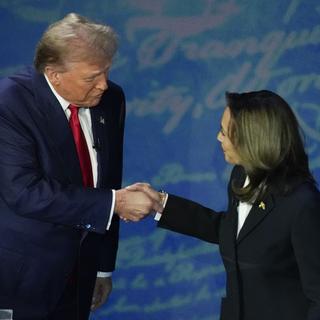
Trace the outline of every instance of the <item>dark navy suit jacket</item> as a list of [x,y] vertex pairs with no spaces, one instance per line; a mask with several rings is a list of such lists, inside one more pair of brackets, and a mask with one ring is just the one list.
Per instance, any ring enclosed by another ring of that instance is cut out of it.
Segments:
[[[320,320],[320,197],[319,192],[312,184],[296,180],[292,182],[295,186],[290,194],[284,195],[274,192],[265,199],[262,206],[259,202],[254,204],[238,236],[237,231],[238,216],[237,209],[238,202],[233,193],[229,182],[229,206],[227,212],[217,212],[193,202],[170,194],[165,209],[158,225],[171,230],[196,237],[206,241],[218,244],[225,267],[227,276],[226,297],[222,299],[221,310],[221,320]],[[235,167],[232,173],[231,180],[239,186],[244,185],[245,175],[242,167]]]
[[[109,232],[106,228],[112,203],[112,189],[121,188],[123,138],[125,111],[125,100],[122,88],[108,80],[108,87],[99,104],[91,109],[92,129],[98,157],[98,188],[94,189],[82,187],[82,177],[72,134],[66,117],[59,103],[51,91],[43,75],[30,68],[20,74],[1,80],[0,85],[0,249],[0,309],[13,309],[17,319],[21,313],[42,317],[53,309],[59,298],[73,269],[77,266],[82,280],[80,294],[91,296],[97,271],[113,271],[117,252],[119,220],[115,214]],[[84,231],[88,231],[86,238],[81,242],[81,237]]]

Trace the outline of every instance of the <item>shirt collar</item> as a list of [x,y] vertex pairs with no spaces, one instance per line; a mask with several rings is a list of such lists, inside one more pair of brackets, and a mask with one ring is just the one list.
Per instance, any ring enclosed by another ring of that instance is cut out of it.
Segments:
[[70,102],[69,102],[59,95],[50,82],[46,74],[44,72],[44,76],[51,90],[59,102],[64,112],[68,109],[68,107],[70,104]]

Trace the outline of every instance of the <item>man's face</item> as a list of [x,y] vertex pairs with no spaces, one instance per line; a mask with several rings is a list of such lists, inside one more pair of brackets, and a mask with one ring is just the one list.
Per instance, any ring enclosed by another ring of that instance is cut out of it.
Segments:
[[50,69],[46,69],[46,73],[50,81],[59,95],[72,104],[82,107],[91,107],[95,106],[100,102],[102,95],[108,88],[107,82],[109,70],[111,66],[111,61],[106,62],[95,63],[81,62],[73,62],[68,64],[67,71],[58,71],[53,67],[47,67]]

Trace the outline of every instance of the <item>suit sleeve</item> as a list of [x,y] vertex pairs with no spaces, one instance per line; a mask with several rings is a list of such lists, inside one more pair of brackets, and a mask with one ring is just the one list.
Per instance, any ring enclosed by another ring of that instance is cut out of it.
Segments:
[[227,212],[217,212],[211,209],[205,207],[195,202],[173,195],[169,195],[165,209],[158,224],[158,227],[165,228],[176,232],[195,237],[208,242],[219,244],[220,227],[222,222],[228,214],[234,201],[235,201],[232,190],[232,184],[234,179],[245,178],[243,168],[239,166],[235,166],[232,171],[228,186],[228,208]]
[[304,204],[301,209],[295,220],[292,232],[292,241],[295,254],[297,261],[302,283],[303,290],[309,302],[309,309],[308,320],[316,320],[320,319],[320,237],[320,197],[318,192],[312,194],[312,197],[303,202]]
[[64,225],[79,229],[101,233],[105,233],[105,231],[112,201],[112,194],[111,190],[104,190],[85,188],[56,180],[43,170],[38,157],[37,143],[25,122],[31,119],[26,120],[24,116],[16,114],[13,107],[9,108],[2,105],[0,108],[0,174],[1,178],[0,191],[0,195],[8,207],[14,214],[27,219],[33,219],[38,221]]
[[219,232],[221,221],[224,217],[224,212],[216,212],[197,203],[180,197],[169,194],[167,203],[164,211],[158,224],[158,227],[168,229],[183,234],[195,237],[208,242],[215,243],[219,243]]

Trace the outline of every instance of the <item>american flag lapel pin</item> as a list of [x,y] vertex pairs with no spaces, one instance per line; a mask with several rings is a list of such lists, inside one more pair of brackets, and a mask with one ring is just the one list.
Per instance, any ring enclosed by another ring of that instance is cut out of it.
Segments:
[[100,115],[99,122],[100,123],[104,125],[105,123],[105,119],[101,116]]

